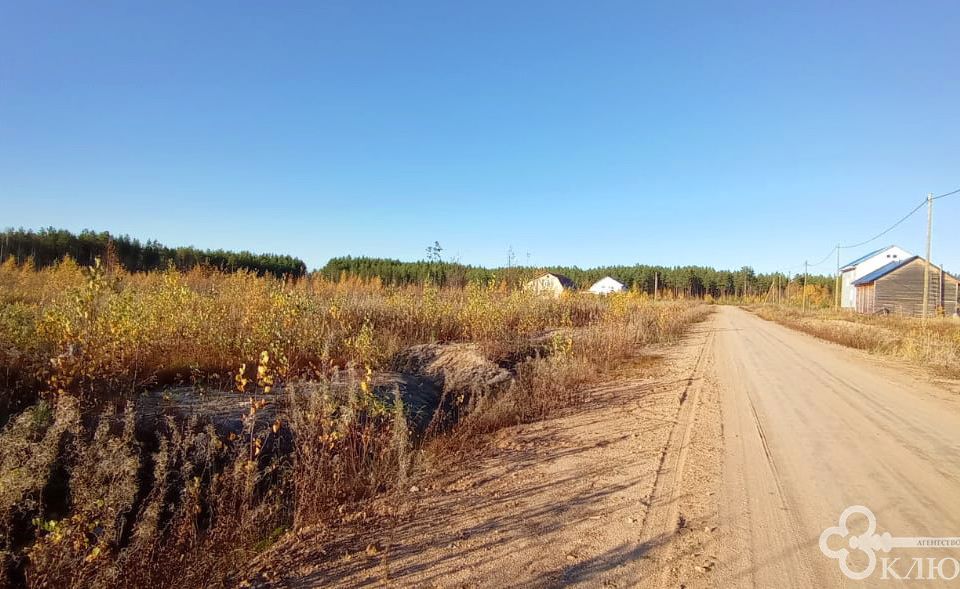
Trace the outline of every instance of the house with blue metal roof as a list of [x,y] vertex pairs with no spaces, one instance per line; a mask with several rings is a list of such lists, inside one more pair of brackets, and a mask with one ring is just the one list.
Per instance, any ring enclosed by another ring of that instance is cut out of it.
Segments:
[[928,315],[956,315],[960,301],[960,280],[918,256],[912,256],[908,258],[892,261],[854,281],[852,285],[855,290],[855,308],[860,313],[890,313],[909,316],[923,316],[923,295],[925,270],[929,280],[928,297]]
[[912,257],[912,254],[897,246],[891,245],[868,253],[840,267],[841,279],[841,307],[852,309],[856,308],[856,289],[852,284],[857,280],[891,263]]

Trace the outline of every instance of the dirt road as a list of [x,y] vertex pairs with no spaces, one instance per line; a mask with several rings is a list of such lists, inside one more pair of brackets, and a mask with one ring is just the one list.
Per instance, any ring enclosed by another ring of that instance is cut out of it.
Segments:
[[[864,505],[876,515],[878,528],[895,536],[960,536],[960,398],[931,383],[921,374],[813,338],[760,319],[740,309],[725,307],[715,318],[714,352],[717,378],[723,392],[724,466],[720,519],[723,530],[718,584],[750,587],[896,586],[896,579],[881,580],[881,566],[865,581],[854,581],[841,574],[837,561],[824,557],[817,544],[824,528],[837,525],[842,510],[853,505]],[[885,556],[902,557],[896,572],[907,573],[909,558],[960,557],[960,550],[898,550]],[[861,553],[852,565],[866,565]]]
[[[413,509],[387,532],[346,537],[320,554],[308,537],[293,540],[274,551],[266,577],[286,586],[502,587],[769,587],[898,586],[897,580],[880,580],[881,566],[866,581],[850,581],[817,545],[823,529],[837,525],[840,514],[849,505],[865,505],[876,515],[879,531],[899,536],[960,536],[960,398],[918,373],[789,330],[736,308],[722,307],[677,346],[663,348],[658,370],[623,376],[596,391],[588,403],[550,420],[501,432],[493,453],[486,455],[464,475],[422,483],[413,493]],[[900,550],[878,556],[901,556],[898,573],[907,573],[910,557],[960,557],[958,550]],[[851,567],[866,565],[860,554],[851,555]],[[851,528],[858,533],[863,520],[853,519]],[[842,540],[834,537],[828,546],[839,549]]]

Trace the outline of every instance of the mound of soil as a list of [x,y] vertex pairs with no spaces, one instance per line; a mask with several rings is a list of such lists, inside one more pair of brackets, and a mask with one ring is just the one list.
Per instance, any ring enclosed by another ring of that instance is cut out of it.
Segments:
[[[371,382],[374,394],[388,404],[394,403],[398,392],[404,406],[408,421],[415,430],[422,431],[429,425],[439,407],[443,407],[445,419],[456,419],[468,402],[478,394],[490,391],[509,382],[512,377],[510,372],[488,359],[476,345],[456,343],[419,345],[407,349],[396,357],[393,371],[375,373]],[[179,387],[144,394],[136,401],[137,425],[140,432],[151,432],[169,416],[179,421],[195,417],[212,423],[219,434],[239,433],[243,426],[243,418],[249,409],[249,396],[230,391],[205,391],[201,393],[191,387]],[[320,387],[329,386],[329,390],[346,394],[349,387],[355,386],[359,376],[339,372],[327,383],[303,383],[312,386],[278,389],[270,394],[256,396],[267,400],[266,406],[257,413],[257,428],[264,427],[272,422],[283,404],[285,394],[308,394]]]
[[411,347],[400,353],[395,360],[394,365],[399,372],[418,375],[430,380],[445,394],[461,394],[489,389],[507,382],[513,377],[510,372],[488,359],[476,344],[465,343],[454,343],[450,344],[425,344]]
[[417,431],[421,431],[426,428],[440,402],[441,396],[441,389],[429,379],[417,375],[392,372],[375,373],[372,383],[374,394],[389,405],[393,405],[398,391],[403,404],[408,423]]

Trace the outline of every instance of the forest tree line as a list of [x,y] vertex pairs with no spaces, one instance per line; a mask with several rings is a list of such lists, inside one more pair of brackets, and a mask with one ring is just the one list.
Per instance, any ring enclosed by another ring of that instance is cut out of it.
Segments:
[[114,236],[107,232],[97,232],[86,230],[76,234],[61,229],[47,228],[36,231],[20,229],[8,229],[0,233],[0,262],[12,256],[20,265],[30,260],[37,267],[50,266],[69,256],[82,265],[92,265],[96,259],[106,260],[110,256],[128,271],[135,272],[165,269],[172,266],[180,270],[188,270],[199,265],[227,271],[248,270],[260,275],[269,274],[279,277],[288,276],[298,277],[306,275],[306,265],[302,260],[286,255],[252,253],[247,251],[203,250],[192,247],[169,247],[152,240],[141,242],[126,235]]
[[[581,288],[586,289],[602,277],[611,276],[632,289],[652,293],[655,286],[662,292],[670,291],[677,295],[698,297],[711,296],[716,297],[729,296],[760,295],[775,289],[778,282],[783,289],[790,283],[795,285],[802,280],[802,275],[788,275],[781,273],[758,273],[746,266],[738,270],[719,270],[704,266],[660,266],[639,264],[635,265],[604,266],[586,269],[565,266],[537,267],[518,266],[512,267],[487,268],[437,260],[406,262],[394,259],[346,256],[333,258],[318,272],[327,279],[336,281],[346,277],[357,277],[363,279],[379,278],[384,284],[396,286],[429,282],[446,286],[461,287],[472,282],[485,283],[504,282],[513,287],[547,272],[559,273],[570,278]],[[807,284],[815,285],[832,293],[835,278],[831,276],[808,275]]]
[[[567,276],[584,289],[607,275],[617,279],[631,289],[653,294],[655,286],[659,291],[692,297],[760,295],[772,291],[778,283],[784,288],[801,280],[801,275],[788,276],[782,273],[758,273],[746,266],[736,270],[719,270],[705,266],[661,266],[640,264],[596,267],[587,269],[565,266],[538,267],[522,266],[487,268],[442,260],[439,243],[427,249],[428,259],[411,262],[385,258],[343,256],[332,258],[314,274],[333,281],[354,277],[366,280],[376,278],[386,285],[398,286],[429,283],[452,287],[463,287],[470,283],[492,284],[500,282],[514,288],[545,272],[554,272]],[[229,271],[244,270],[281,277],[301,277],[307,274],[306,264],[298,258],[286,255],[252,253],[247,251],[203,250],[192,247],[169,247],[152,240],[142,242],[128,236],[85,230],[77,234],[54,228],[37,230],[8,229],[0,233],[0,261],[12,256],[20,264],[30,261],[37,267],[51,266],[68,255],[82,265],[92,265],[96,259],[105,260],[109,257],[131,272],[160,270],[172,267],[182,270],[203,266]],[[809,275],[806,282],[832,293],[834,276]]]

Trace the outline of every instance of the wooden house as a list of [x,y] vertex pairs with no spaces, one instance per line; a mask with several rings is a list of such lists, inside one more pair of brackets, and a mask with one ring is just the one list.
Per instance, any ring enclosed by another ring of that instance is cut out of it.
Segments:
[[[892,313],[917,317],[922,316],[924,272],[926,261],[918,256],[914,256],[890,263],[852,282],[856,292],[856,310],[861,313]],[[960,300],[960,280],[930,263],[929,270],[928,316],[945,315],[950,316],[956,314]]]
[[841,294],[840,299],[841,307],[853,309],[856,305],[856,289],[853,285],[854,282],[875,271],[894,262],[900,261],[912,257],[912,254],[895,245],[891,245],[868,253],[840,267],[841,279]]
[[575,282],[567,277],[560,274],[552,273],[546,273],[526,283],[523,289],[534,293],[558,297],[565,291],[570,290],[576,290],[577,286]]

